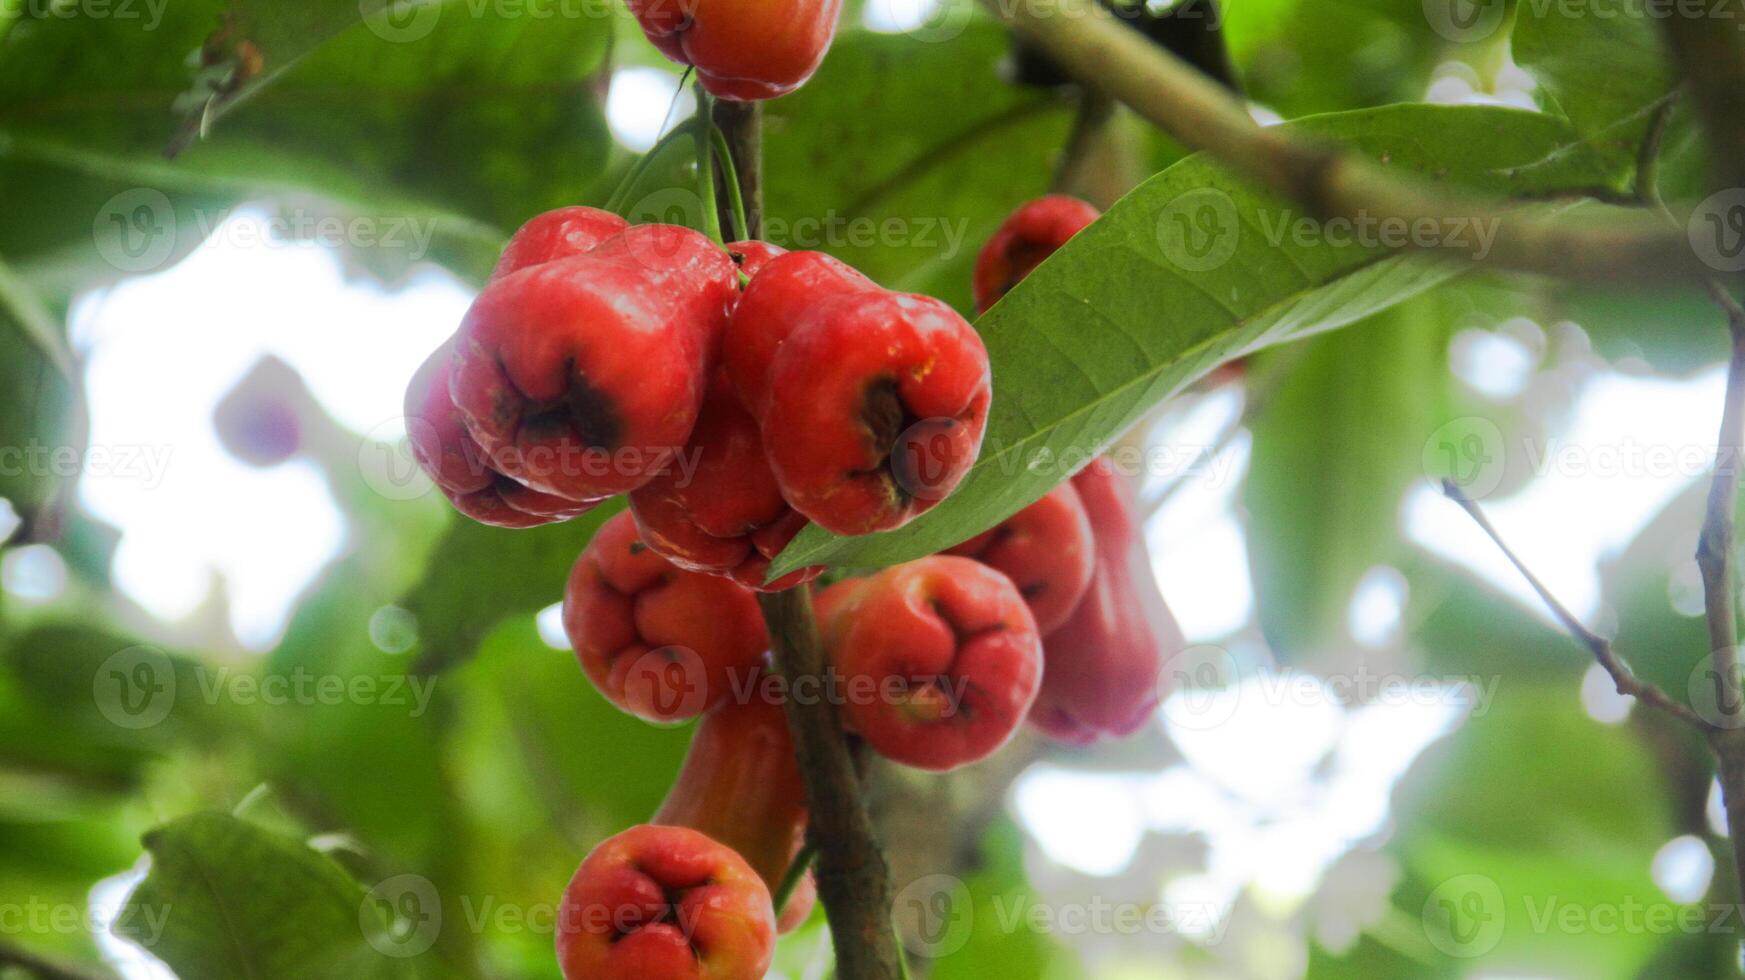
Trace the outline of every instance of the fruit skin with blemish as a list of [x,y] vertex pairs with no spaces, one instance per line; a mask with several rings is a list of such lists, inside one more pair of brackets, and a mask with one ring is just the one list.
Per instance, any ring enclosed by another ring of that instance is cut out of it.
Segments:
[[849,536],[898,528],[946,498],[973,465],[985,432],[992,380],[986,350],[976,332],[946,304],[928,297],[885,290],[842,263],[816,252],[792,252],[771,260],[754,276],[730,321],[726,348],[728,375],[762,430],[771,468],[790,506],[827,530]]
[[990,530],[946,551],[950,554],[971,557],[1002,572],[1013,581],[1029,605],[1040,632],[1045,635],[1065,622],[1088,590],[1094,566],[1095,546],[1088,516],[1078,494],[1069,481],[1054,488],[1048,494]]
[[459,331],[449,391],[472,436],[505,474],[537,491],[576,500],[589,500],[629,491],[649,481],[672,460],[694,427],[729,311],[737,297],[738,271],[724,251],[696,232],[671,226],[639,225],[615,235],[588,252],[521,267],[490,282],[472,304]]
[[620,513],[605,521],[576,562],[566,587],[562,611],[563,624],[585,673],[605,697],[622,710],[654,723],[669,723],[687,720],[722,702],[760,666],[767,648],[767,632],[754,594],[730,579],[679,569],[642,542],[630,514]]
[[459,512],[486,525],[508,528],[528,528],[571,519],[597,506],[598,500],[577,501],[535,491],[501,473],[467,431],[462,418],[448,395],[453,346],[452,340],[436,350],[415,373],[406,393],[404,409],[410,446],[415,460]]
[[565,980],[757,980],[766,974],[773,955],[775,927],[769,890],[754,870],[732,849],[700,832],[681,827],[638,825],[603,841],[580,864],[561,898],[556,939],[557,956]]
[[627,0],[630,9],[651,42],[675,63],[695,65],[702,86],[717,97],[739,101],[765,100],[791,92],[809,79],[822,61],[834,35],[841,9],[841,0]]
[[1099,209],[1079,199],[1063,195],[1047,195],[1025,203],[1007,218],[978,254],[972,281],[977,314],[985,312],[1040,264],[1080,231],[1100,217]]
[[1158,589],[1129,489],[1106,459],[1096,459],[1072,479],[1091,523],[1096,549],[1095,569],[1089,590],[1067,621],[1044,637],[1045,669],[1041,690],[1030,716],[1034,725],[1050,737],[1069,744],[1086,745],[1103,739],[1129,736],[1143,726],[1158,708],[1164,662],[1186,645],[1179,627]]
[[[651,823],[691,827],[736,850],[775,893],[803,842],[807,821],[805,790],[782,704],[760,696],[764,686],[755,682],[745,688],[753,695],[745,699],[731,698],[706,713],[698,724],[680,772]],[[787,910],[778,910],[779,931],[786,933],[806,919],[815,897],[815,887],[808,877],[789,899]]]
[[[1040,641],[1033,617],[1014,584],[1000,572],[966,557],[936,555],[886,569],[869,578],[837,584],[821,594],[815,607],[824,615],[820,635],[848,693],[843,708],[846,721],[875,750],[896,762],[926,770],[945,771],[986,758],[1009,740],[1032,706],[1042,674]],[[855,692],[876,692],[876,697],[856,696]]]

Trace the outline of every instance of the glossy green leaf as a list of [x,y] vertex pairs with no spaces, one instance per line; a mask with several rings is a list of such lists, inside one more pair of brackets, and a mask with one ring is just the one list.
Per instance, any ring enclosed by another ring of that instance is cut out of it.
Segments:
[[439,671],[471,655],[490,629],[510,616],[535,612],[561,599],[569,571],[599,525],[623,508],[622,500],[616,498],[580,518],[561,524],[522,530],[493,529],[458,516],[430,558],[425,578],[407,594],[402,604],[417,617],[422,639],[421,670]]
[[[931,554],[990,526],[1045,493],[1154,405],[1232,356],[1357,321],[1456,276],[1463,267],[1320,235],[1295,207],[1257,192],[1199,156],[1177,164],[1143,184],[1046,262],[976,324],[989,348],[996,393],[980,461],[951,498],[902,530],[845,540],[810,527],[779,557],[775,572],[810,564],[883,565]],[[1348,141],[1397,168],[1424,176],[1467,182],[1497,192],[1528,194],[1589,185],[1598,175],[1594,158],[1575,146],[1568,127],[1543,115],[1488,107],[1400,106],[1320,117],[1295,124],[1302,132]]]
[[395,949],[387,918],[362,887],[330,860],[298,840],[283,837],[226,814],[209,812],[182,817],[148,833],[143,841],[152,859],[151,871],[130,897],[117,931],[168,964],[185,980],[272,980],[328,976],[367,979],[418,977],[408,959],[382,952]]
[[54,510],[57,499],[70,491],[70,481],[57,475],[65,470],[59,455],[78,450],[72,357],[63,340],[59,321],[17,271],[0,259],[0,498],[8,499],[19,516],[34,523],[39,517],[50,526],[39,528],[45,538],[53,536],[61,520]]
[[1562,3],[1518,3],[1511,41],[1515,59],[1538,79],[1542,105],[1568,119],[1595,151],[1623,166],[1632,163],[1656,103],[1667,96],[1675,81],[1663,47],[1660,18],[1664,11],[1648,0],[1621,0],[1600,17],[1594,9]]

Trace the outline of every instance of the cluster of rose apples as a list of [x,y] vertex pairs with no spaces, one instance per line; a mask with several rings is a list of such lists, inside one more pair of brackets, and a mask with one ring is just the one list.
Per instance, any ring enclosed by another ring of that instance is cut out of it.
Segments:
[[[458,332],[418,373],[407,396],[414,454],[457,509],[484,522],[520,528],[575,517],[614,493],[628,493],[629,509],[602,524],[574,566],[565,592],[564,624],[587,676],[613,705],[655,723],[701,719],[682,772],[653,821],[603,842],[579,868],[566,894],[558,947],[567,977],[682,977],[707,959],[713,977],[761,977],[779,927],[796,927],[810,911],[814,886],[802,876],[780,910],[773,903],[805,836],[805,798],[782,708],[787,693],[767,674],[769,643],[756,592],[805,586],[821,569],[803,569],[765,583],[770,561],[808,520],[844,534],[897,527],[944,498],[977,455],[991,392],[986,354],[972,327],[936,299],[888,292],[833,258],[751,242],[723,246],[674,226],[629,226],[608,212],[570,207],[534,218],[516,234]],[[1127,486],[1100,459],[1022,511],[942,554],[828,585],[813,600],[830,665],[829,690],[857,739],[891,761],[939,772],[984,759],[1008,741],[1026,719],[1053,739],[1079,745],[1134,732],[1155,709],[1163,654],[1180,636],[1154,585]],[[1098,214],[1073,198],[1046,197],[1019,208],[981,252],[974,277],[978,309],[984,309]]]
[[[974,329],[944,302],[885,289],[833,257],[750,241],[721,245],[686,227],[630,224],[608,211],[572,206],[537,216],[515,234],[455,335],[420,368],[406,395],[413,455],[458,511],[486,524],[521,529],[574,518],[620,494],[629,508],[601,525],[573,567],[564,596],[564,625],[588,679],[617,708],[655,723],[700,719],[682,770],[653,820],[605,840],[580,864],[562,900],[556,948],[565,978],[756,979],[768,970],[776,935],[805,920],[817,893],[800,855],[809,815],[784,711],[788,692],[773,673],[757,592],[810,589],[829,668],[814,696],[833,698],[852,737],[893,762],[937,772],[988,758],[1028,720],[1045,735],[1075,745],[1132,733],[1155,709],[1163,655],[1180,636],[1153,583],[1128,490],[1106,462],[1096,461],[1029,507],[944,553],[815,589],[822,568],[803,568],[767,582],[771,561],[809,522],[845,536],[899,528],[952,493],[980,452],[992,390],[987,353]],[[764,99],[796,88],[816,69],[836,24],[840,0],[793,4],[782,17],[742,0],[628,0],[648,37],[721,98]],[[986,309],[1098,213],[1074,198],[1046,197],[1019,208],[981,252],[974,275],[978,311]]]

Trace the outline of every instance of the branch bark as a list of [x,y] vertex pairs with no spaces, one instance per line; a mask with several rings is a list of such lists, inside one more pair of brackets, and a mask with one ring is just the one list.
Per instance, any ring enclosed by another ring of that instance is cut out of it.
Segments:
[[1456,257],[1515,270],[1602,281],[1696,280],[1711,272],[1690,249],[1684,235],[1645,212],[1599,221],[1544,217],[1509,211],[1513,203],[1443,189],[1420,181],[1401,178],[1361,155],[1291,137],[1274,128],[1259,127],[1243,103],[1203,74],[1124,26],[1099,5],[1075,0],[981,0],[995,16],[1031,39],[1074,76],[1098,87],[1189,146],[1204,150],[1246,177],[1300,203],[1313,215],[1375,221],[1497,221],[1495,243],[1486,255],[1442,249]]
[[810,811],[809,843],[816,848],[815,875],[835,946],[837,975],[842,980],[895,980],[903,974],[891,918],[893,900],[888,864],[876,840],[863,795],[861,783],[834,704],[828,697],[798,697],[794,692],[821,692],[825,660],[805,587],[759,596],[776,661],[790,692],[785,708],[807,794]]
[[[747,232],[753,239],[761,239],[764,233],[762,151],[762,104],[757,102],[739,102],[722,99],[713,101],[713,121],[725,137],[737,173],[746,211]],[[724,213],[722,217],[723,227],[731,227],[731,215]],[[725,196],[719,196],[725,209]]]

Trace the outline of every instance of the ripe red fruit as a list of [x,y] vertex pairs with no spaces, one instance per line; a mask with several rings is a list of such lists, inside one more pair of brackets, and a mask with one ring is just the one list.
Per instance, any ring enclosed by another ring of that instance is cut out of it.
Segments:
[[[759,697],[725,702],[704,715],[694,734],[682,768],[652,823],[693,828],[734,849],[759,875],[774,894],[803,842],[807,821],[805,790],[781,703]],[[797,889],[786,910],[777,910],[782,933],[800,924],[810,911],[813,894]]]
[[738,269],[723,251],[700,234],[674,226],[645,225],[630,228],[586,253],[520,268],[491,282],[478,297],[461,325],[449,391],[470,432],[505,474],[541,492],[579,501],[635,490],[666,466],[691,434],[729,309],[737,296]]
[[978,314],[984,312],[1073,236],[1101,216],[1097,208],[1083,201],[1065,195],[1047,195],[1024,204],[1008,217],[979,253],[973,275],[973,289]]
[[628,222],[617,214],[589,207],[575,206],[548,211],[532,218],[513,235],[501,255],[490,278],[495,279],[528,267],[587,253],[628,227]]
[[575,501],[532,490],[499,472],[468,432],[448,394],[453,340],[437,349],[416,372],[408,387],[404,404],[409,441],[414,458],[458,511],[484,524],[509,528],[528,528],[573,518],[595,507],[599,501]]
[[992,529],[947,551],[951,554],[971,557],[996,569],[1011,579],[1027,602],[1043,636],[1064,623],[1089,588],[1096,554],[1090,524],[1079,495],[1069,481],[1056,487],[1051,492]]
[[852,267],[823,253],[805,251],[762,257],[755,270],[745,269],[752,279],[727,328],[723,357],[726,372],[747,411],[758,414],[768,392],[770,367],[783,343],[789,338],[808,309],[809,298],[879,290],[878,285]]
[[986,349],[972,328],[947,305],[929,297],[887,291],[845,265],[817,252],[792,252],[769,261],[751,282],[728,325],[727,370],[742,400],[760,424],[773,473],[791,506],[819,525],[838,534],[861,534],[899,527],[946,498],[973,464],[985,430],[991,383]]
[[765,586],[764,581],[770,562],[807,522],[785,502],[769,465],[757,424],[743,409],[725,379],[717,375],[688,444],[681,455],[683,466],[672,466],[629,496],[630,507],[644,540],[665,558],[688,570],[728,576],[748,588],[772,592],[809,581],[823,570],[819,567],[797,570]]
[[697,831],[681,827],[637,825],[599,844],[579,866],[561,898],[555,949],[565,980],[758,980],[766,974],[773,954],[775,930],[769,890],[753,869],[730,848]]
[[676,63],[694,65],[704,88],[720,98],[743,101],[764,100],[791,92],[805,82],[819,66],[835,32],[842,0],[629,0],[628,5],[651,42]]
[[1030,720],[1047,735],[1070,744],[1089,744],[1105,737],[1125,737],[1140,729],[1156,710],[1160,696],[1160,677],[1165,659],[1186,646],[1180,629],[1159,592],[1127,487],[1105,459],[1098,459],[1071,480],[1085,505],[1096,543],[1096,564],[1090,589],[1066,623],[1044,637],[1046,671]]
[[972,559],[938,555],[883,570],[875,576],[826,589],[819,604],[826,618],[821,631],[846,693],[843,709],[846,720],[877,751],[896,762],[941,772],[988,757],[1010,738],[1034,702],[1042,670],[1040,643],[1033,618],[1015,586],[1004,575]]
[[753,675],[767,648],[767,634],[754,594],[729,579],[681,570],[641,542],[630,514],[621,512],[604,523],[572,568],[563,603],[563,624],[586,674],[605,697],[623,710],[655,723],[688,720],[722,701]]

